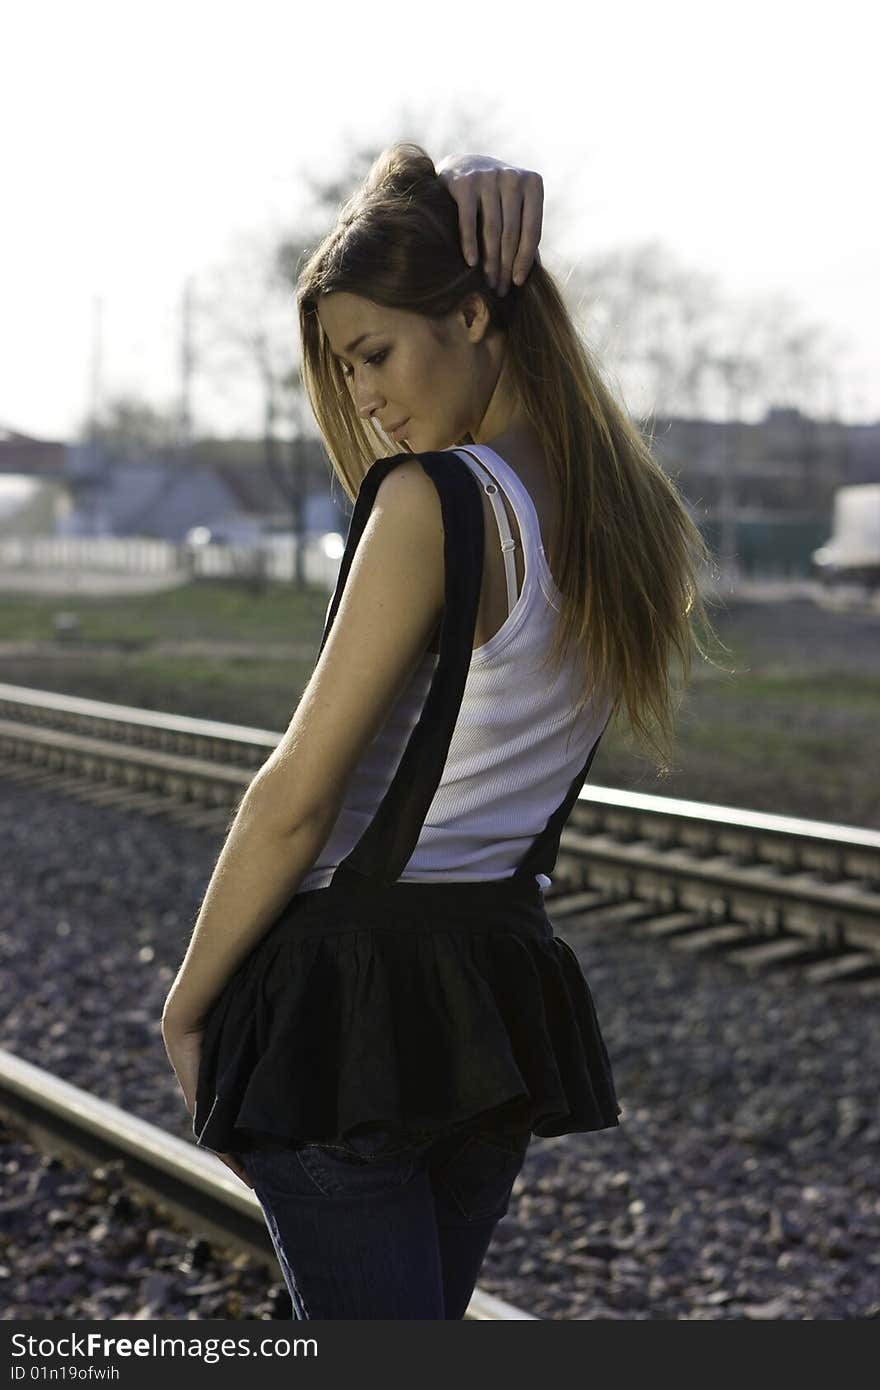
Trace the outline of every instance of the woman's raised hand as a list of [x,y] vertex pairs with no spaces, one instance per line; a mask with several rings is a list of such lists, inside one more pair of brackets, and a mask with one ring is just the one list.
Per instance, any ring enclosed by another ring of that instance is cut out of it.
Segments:
[[543,180],[538,173],[512,166],[488,156],[462,155],[447,157],[434,167],[458,206],[463,254],[469,265],[476,265],[479,259],[477,240],[477,208],[481,207],[484,270],[488,283],[500,295],[506,293],[511,281],[521,285],[530,271],[541,235],[543,210]]

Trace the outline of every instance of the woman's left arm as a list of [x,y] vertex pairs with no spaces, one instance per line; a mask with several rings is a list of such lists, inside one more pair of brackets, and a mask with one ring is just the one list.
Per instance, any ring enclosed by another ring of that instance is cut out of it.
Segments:
[[162,1019],[163,1035],[178,1037],[199,1030],[227,980],[285,907],[324,846],[336,820],[354,767],[378,732],[422,656],[441,617],[444,599],[444,533],[438,494],[417,460],[404,461],[381,482],[353,560],[335,620],[288,730],[245,792],[208,886],[187,952],[166,1000]]
[[[287,732],[245,792],[207,888],[187,952],[165,1002],[161,1024],[164,1045],[190,1114],[194,1116],[205,1019],[228,979],[282,911],[325,844],[337,818],[353,768],[375,736],[424,653],[442,614],[444,599],[444,535],[439,496],[417,459],[403,462],[381,482],[356,552],[332,627]],[[217,1155],[247,1186],[253,1186],[236,1154]]]

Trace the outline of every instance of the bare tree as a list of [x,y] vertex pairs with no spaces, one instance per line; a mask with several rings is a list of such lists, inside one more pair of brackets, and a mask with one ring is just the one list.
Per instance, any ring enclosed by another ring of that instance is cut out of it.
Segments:
[[174,409],[170,406],[166,411],[132,395],[119,395],[107,401],[97,416],[89,414],[84,418],[79,428],[79,439],[83,442],[94,442],[101,446],[108,455],[126,459],[148,452],[172,450],[176,445],[178,425]]
[[611,370],[625,372],[645,391],[656,414],[702,416],[730,411],[734,391],[737,411],[760,419],[773,404],[796,404],[808,413],[815,408],[820,386],[826,398],[834,388],[842,347],[821,324],[805,323],[795,301],[783,295],[756,295],[746,298],[725,294],[719,278],[681,265],[661,243],[653,242],[614,253],[597,255],[575,265],[566,290],[572,309],[602,362]]

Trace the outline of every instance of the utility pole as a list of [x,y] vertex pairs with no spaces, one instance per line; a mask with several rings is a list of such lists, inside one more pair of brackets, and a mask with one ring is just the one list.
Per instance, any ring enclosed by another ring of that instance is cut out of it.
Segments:
[[192,420],[191,397],[194,362],[194,350],[192,336],[193,297],[192,292],[192,275],[186,277],[184,284],[181,317],[180,365],[181,383],[177,438],[179,457],[190,447],[192,436]]
[[90,369],[90,443],[94,451],[97,444],[98,434],[98,417],[101,406],[101,373],[103,318],[103,301],[100,295],[95,294],[93,298],[91,362]]
[[732,354],[714,356],[713,364],[720,376],[726,399],[726,426],[723,430],[724,447],[718,472],[718,489],[715,513],[719,529],[718,561],[720,582],[724,587],[734,588],[742,575],[737,550],[737,476],[740,464],[739,441],[740,430],[739,419],[741,400],[737,371],[741,365],[739,358]]

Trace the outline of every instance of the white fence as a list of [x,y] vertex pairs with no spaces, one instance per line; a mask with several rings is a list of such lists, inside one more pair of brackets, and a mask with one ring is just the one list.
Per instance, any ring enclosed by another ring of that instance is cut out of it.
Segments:
[[182,564],[181,545],[150,538],[28,536],[0,538],[0,566],[9,569],[27,568],[32,569],[54,568],[130,572],[149,574],[167,573],[178,569]]
[[[143,537],[0,537],[0,571],[72,571],[133,576],[177,576],[182,583],[188,578],[218,578],[267,579],[290,582],[294,579],[297,542],[292,536],[266,536],[258,544],[206,544],[178,543]],[[306,583],[329,590],[335,586],[342,549],[342,538],[334,538],[328,547],[325,537],[316,535],[305,541],[303,561]]]

